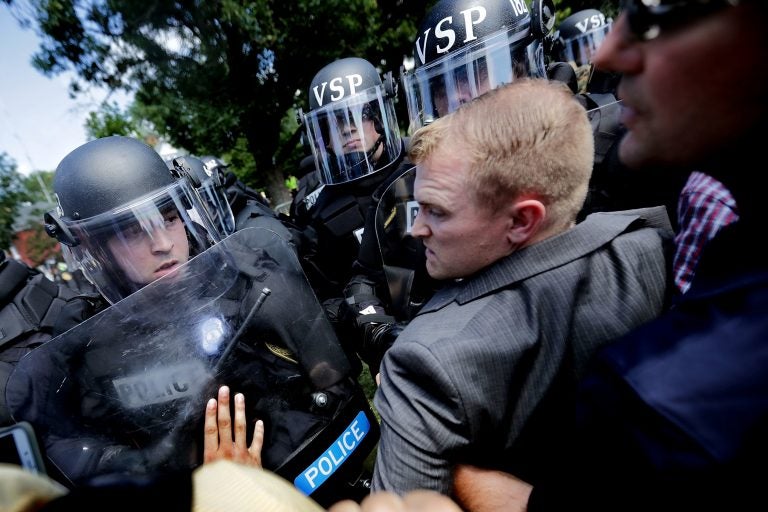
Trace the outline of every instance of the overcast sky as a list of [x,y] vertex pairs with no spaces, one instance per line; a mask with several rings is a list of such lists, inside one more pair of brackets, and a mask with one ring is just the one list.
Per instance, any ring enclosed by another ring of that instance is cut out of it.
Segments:
[[[5,4],[0,3],[0,153],[5,152],[15,161],[20,172],[26,174],[33,170],[54,170],[64,156],[87,140],[84,125],[89,112],[96,110],[106,94],[102,91],[93,92],[87,97],[78,97],[77,101],[69,98],[67,90],[69,77],[62,75],[49,79],[31,66],[31,58],[39,46],[39,41],[32,29],[22,29]],[[113,97],[122,106],[126,105],[125,95]]]

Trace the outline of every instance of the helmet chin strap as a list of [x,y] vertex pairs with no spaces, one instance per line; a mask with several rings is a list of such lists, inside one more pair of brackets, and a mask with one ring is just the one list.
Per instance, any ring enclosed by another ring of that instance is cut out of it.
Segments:
[[372,147],[369,151],[367,151],[366,155],[369,160],[373,160],[373,157],[378,150],[384,140],[384,136],[385,135],[381,134],[376,141]]

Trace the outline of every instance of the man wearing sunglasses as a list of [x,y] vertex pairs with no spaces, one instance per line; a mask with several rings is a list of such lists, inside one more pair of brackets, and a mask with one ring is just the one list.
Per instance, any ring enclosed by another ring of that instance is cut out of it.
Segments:
[[759,245],[767,212],[761,205],[768,175],[752,163],[762,142],[761,127],[766,116],[768,37],[765,27],[768,3],[749,0],[693,0],[676,2],[633,0],[623,3],[620,15],[595,58],[595,66],[623,74],[617,93],[624,103],[622,120],[628,129],[618,150],[622,161],[633,168],[654,165],[668,167],[669,177],[696,169],[725,183],[739,206],[740,220],[722,229],[705,247],[690,288],[666,314],[604,348],[593,361],[592,369],[579,387],[571,448],[547,478],[529,485],[503,472],[462,466],[456,470],[455,493],[465,507],[472,510],[524,509],[531,510],[733,510],[749,508],[764,500],[762,465],[768,454],[768,266]]

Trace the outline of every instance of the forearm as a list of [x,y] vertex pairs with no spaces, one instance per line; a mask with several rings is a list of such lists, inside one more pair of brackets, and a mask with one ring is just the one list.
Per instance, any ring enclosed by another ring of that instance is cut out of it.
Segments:
[[532,490],[532,486],[510,474],[494,470],[483,469],[472,466],[459,465],[454,472],[453,493],[457,502],[466,510],[477,512],[505,510],[511,512],[526,512],[528,500]]

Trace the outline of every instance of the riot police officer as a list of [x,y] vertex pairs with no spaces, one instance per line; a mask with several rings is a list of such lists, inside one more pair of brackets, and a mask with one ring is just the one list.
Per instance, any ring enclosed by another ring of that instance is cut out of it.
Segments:
[[403,69],[401,78],[408,107],[410,126],[413,131],[437,118],[451,112],[464,103],[489,90],[522,77],[547,77],[544,55],[544,41],[554,25],[554,6],[550,0],[535,0],[529,5],[526,1],[474,0],[441,0],[435,4],[421,23],[414,46],[414,68],[410,70]]
[[226,166],[220,159],[213,157],[202,157],[207,160],[188,155],[175,158],[166,163],[175,175],[188,177],[206,204],[216,227],[223,237],[242,229],[253,227],[268,229],[273,231],[287,242],[298,252],[304,247],[304,238],[301,232],[287,216],[278,214],[267,205],[260,194],[243,183],[230,171],[226,172]]
[[165,162],[173,175],[186,177],[193,186],[198,194],[202,203],[206,208],[220,237],[223,238],[235,232],[236,228],[235,220],[230,201],[227,195],[223,172],[218,167],[206,165],[201,159],[188,155],[176,157]]
[[307,142],[311,149],[320,186],[311,193],[302,194],[304,206],[293,210],[302,213],[295,220],[313,242],[312,249],[303,253],[304,267],[320,300],[340,297],[358,253],[365,228],[365,220],[373,192],[390,176],[407,168],[405,143],[401,137],[394,107],[396,87],[389,72],[382,79],[374,66],[364,59],[351,57],[337,60],[318,71],[311,82],[308,93],[310,110],[305,114],[300,112],[300,121],[304,125]]
[[210,155],[206,155],[199,158],[207,175],[212,176],[215,174],[219,174],[223,183],[233,211],[237,212],[245,206],[246,201],[255,200],[268,208],[271,206],[263,195],[240,181],[234,173],[228,169],[229,165],[225,161],[218,157]]
[[361,472],[362,461],[377,440],[377,425],[358,385],[351,376],[349,362],[300,268],[293,249],[270,229],[242,229],[222,240],[209,212],[215,203],[204,204],[187,171],[191,159],[173,167],[181,177],[173,176],[160,156],[145,143],[126,137],[105,137],[78,147],[60,162],[53,181],[59,208],[46,214],[46,231],[65,245],[111,306],[58,338],[16,368],[8,384],[8,401],[15,418],[28,420],[42,436],[48,457],[76,487],[95,475],[110,473],[172,472],[202,463],[200,444],[205,400],[216,386],[226,384],[250,397],[249,417],[265,421],[264,467],[279,472],[320,502],[350,491]]
[[551,53],[557,61],[569,63],[576,72],[578,83],[578,92],[583,93],[587,92],[587,86],[593,71],[592,57],[612,26],[612,20],[596,9],[586,9],[574,13],[567,17],[561,22],[552,36],[553,42]]

